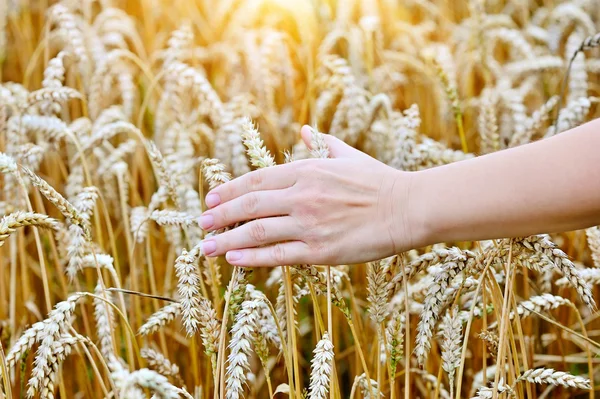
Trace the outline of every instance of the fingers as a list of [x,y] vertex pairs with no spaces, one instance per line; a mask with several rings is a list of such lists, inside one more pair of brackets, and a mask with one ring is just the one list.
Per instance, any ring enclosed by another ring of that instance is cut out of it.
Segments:
[[292,186],[296,182],[295,165],[288,164],[263,169],[259,169],[243,175],[229,182],[223,184],[210,191],[207,195],[205,201],[208,208],[213,208],[219,205],[253,191],[271,190],[282,189]]
[[298,239],[302,232],[300,227],[294,218],[287,216],[280,217],[268,218],[253,221],[205,240],[202,245],[203,253],[207,256],[217,256],[222,255],[229,251],[260,246],[277,242],[292,240]]
[[[343,141],[329,134],[325,134],[321,133],[329,149],[331,159],[332,158],[358,158],[369,157],[366,154],[350,146]],[[311,148],[311,141],[312,133],[310,127],[306,125],[304,125],[301,130],[301,135],[304,142],[309,149]]]
[[286,209],[285,190],[269,190],[267,191],[258,191],[248,193],[224,203],[217,207],[203,213],[201,217],[201,227],[206,230],[210,231],[232,225],[236,223],[264,217],[288,215],[290,209]]
[[292,241],[259,248],[253,248],[238,250],[234,250],[227,252],[226,257],[227,261],[232,265],[245,267],[260,266],[274,266],[300,264],[306,259],[310,258],[310,249],[308,245],[300,241]]

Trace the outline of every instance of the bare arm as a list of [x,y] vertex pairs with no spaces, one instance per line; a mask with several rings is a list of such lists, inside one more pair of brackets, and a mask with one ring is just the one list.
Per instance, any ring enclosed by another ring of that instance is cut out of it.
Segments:
[[600,224],[600,118],[586,124],[548,139],[473,159],[415,173],[413,177],[410,198],[411,215],[414,219],[415,246],[445,241],[478,240],[505,237],[524,236],[541,233],[573,230]]
[[[337,264],[358,263],[383,258],[399,252],[433,243],[524,236],[540,233],[572,230],[600,224],[600,119],[553,138],[469,160],[418,172],[398,171],[352,148],[331,136],[325,136],[333,159],[313,159],[254,171],[214,189],[206,196],[206,204],[210,209],[203,214],[202,226],[210,231],[245,221],[243,225],[204,241],[203,248],[207,256],[227,255],[229,263],[242,266],[269,266],[304,263],[321,264]],[[303,140],[310,145],[310,129],[302,128]]]

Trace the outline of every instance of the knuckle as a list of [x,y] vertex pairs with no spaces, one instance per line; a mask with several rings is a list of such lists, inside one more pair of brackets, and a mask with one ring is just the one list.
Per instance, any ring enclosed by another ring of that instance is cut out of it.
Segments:
[[297,168],[298,173],[302,178],[306,177],[310,178],[313,177],[315,170],[316,172],[316,167],[317,163],[316,160],[312,159],[306,159],[308,160],[303,160],[299,161],[299,164]]
[[316,191],[312,201],[316,209],[320,209],[319,208],[327,203],[327,195],[320,191]]
[[250,230],[250,232],[249,232],[251,239],[255,242],[259,243],[263,243],[266,239],[266,232],[265,228],[263,224],[259,222],[255,222],[251,225]]
[[271,251],[271,256],[274,261],[278,264],[284,264],[285,262],[285,250],[282,244],[276,244],[272,246]]
[[330,264],[334,264],[339,257],[337,257],[335,249],[331,248],[333,247],[329,245],[315,244],[312,249],[316,258],[320,259],[324,262]]
[[230,225],[230,221],[229,212],[226,208],[228,207],[222,207],[222,210],[221,208],[217,214],[215,211],[215,218],[218,223],[219,219],[221,223],[224,226]]
[[242,210],[243,210],[245,214],[252,216],[256,214],[259,200],[257,195],[255,194],[248,194],[243,198],[242,203]]
[[321,246],[322,245],[321,240],[325,238],[321,235],[321,234],[320,230],[315,226],[311,226],[311,227],[305,230],[303,234],[303,240],[308,243],[311,247],[315,247],[317,248]]
[[325,243],[318,239],[314,240],[310,242],[312,250],[314,251],[321,256],[326,252],[327,246]]
[[265,173],[261,170],[259,169],[257,170],[252,172],[248,175],[248,179],[247,181],[248,187],[247,187],[249,191],[253,191],[255,190],[262,185],[263,179],[263,173]]

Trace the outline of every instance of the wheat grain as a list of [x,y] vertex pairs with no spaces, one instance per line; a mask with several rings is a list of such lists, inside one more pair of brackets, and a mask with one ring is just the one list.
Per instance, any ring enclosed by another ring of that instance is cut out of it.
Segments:
[[[517,306],[517,314],[522,318],[530,316],[533,313],[539,313],[546,310],[555,309],[560,306],[566,305],[571,307],[572,303],[568,299],[546,293],[539,296],[535,296],[526,301],[521,302]],[[511,312],[508,317],[512,320],[515,316],[515,312]]]
[[560,111],[556,125],[556,129],[552,126],[548,128],[545,136],[546,138],[577,126],[583,122],[591,106],[590,100],[586,97],[582,97],[580,98],[574,99],[570,102]]
[[53,343],[51,356],[53,357],[50,366],[50,371],[44,382],[44,387],[40,394],[40,398],[49,399],[54,399],[54,388],[58,374],[58,370],[61,364],[71,352],[73,347],[80,342],[86,342],[86,338],[80,335],[72,336],[67,334],[63,334],[58,341]]
[[588,245],[590,249],[594,263],[597,268],[600,268],[600,228],[596,226],[586,229],[586,233]]
[[354,384],[360,388],[362,395],[364,399],[374,399],[382,397],[383,393],[379,389],[378,382],[370,379],[370,386],[367,380],[365,372],[359,376],[355,376]]
[[557,247],[547,236],[541,235],[539,236],[531,236],[521,241],[522,245],[531,250],[541,253],[550,260],[555,267],[571,284],[577,291],[580,297],[585,304],[592,309],[596,307],[589,285],[581,278],[577,269],[573,263],[564,252]]
[[496,109],[498,101],[496,93],[492,89],[487,89],[482,92],[478,121],[479,127],[479,132],[481,139],[481,149],[484,154],[498,150],[500,146],[500,137],[498,133],[498,124],[496,114]]
[[31,115],[27,114],[22,116],[18,122],[22,128],[30,132],[40,133],[45,136],[46,140],[55,141],[66,138],[73,137],[73,133],[69,126],[60,119],[54,116]]
[[24,111],[33,106],[43,102],[52,102],[58,104],[63,104],[74,99],[81,99],[82,97],[80,93],[76,90],[68,87],[62,87],[58,88],[42,88],[29,94],[25,102],[21,104],[21,107]]
[[417,329],[417,333],[415,351],[419,364],[423,365],[427,358],[431,345],[431,339],[434,327],[441,311],[444,298],[444,294],[450,284],[450,282],[459,272],[468,267],[468,263],[472,262],[473,258],[453,261],[444,264],[441,271],[435,277],[433,283],[428,290],[420,320]]
[[135,393],[137,387],[146,388],[152,391],[157,399],[180,399],[180,390],[168,382],[168,379],[164,376],[154,371],[147,369],[140,369],[129,374],[125,380],[120,395],[129,398],[132,393],[132,389]]
[[86,239],[84,230],[79,226],[75,224],[69,225],[68,231],[69,239],[67,247],[68,263],[67,270],[67,274],[72,282],[81,269],[83,264],[83,260],[86,250]]
[[182,308],[181,303],[172,303],[165,306],[156,312],[148,318],[146,322],[138,329],[138,334],[143,335],[147,335],[151,334],[155,332],[160,328],[171,322],[177,315],[181,314]]
[[177,365],[173,364],[162,354],[150,348],[143,348],[140,352],[141,357],[145,359],[150,369],[155,371],[164,376],[171,377],[179,378],[179,368]]
[[32,185],[34,185],[40,192],[49,201],[69,220],[76,224],[83,229],[86,235],[89,235],[86,219],[77,210],[77,209],[60,194],[50,185],[45,181],[25,167],[22,167],[22,169],[29,179]]
[[38,335],[44,330],[45,326],[45,322],[36,322],[28,329],[23,333],[11,348],[7,354],[5,360],[7,369],[14,367],[17,362],[21,360],[22,356],[33,347],[36,342]]
[[227,376],[225,393],[227,399],[237,399],[243,396],[243,387],[246,381],[250,367],[248,359],[250,354],[250,348],[256,328],[256,311],[258,307],[258,301],[254,300],[249,300],[243,302],[239,311],[235,317],[235,321],[231,330],[231,339],[229,344],[230,352],[227,362],[228,363],[226,371]]
[[251,120],[249,118],[245,118],[241,123],[243,143],[247,148],[247,153],[252,165],[260,168],[274,166],[275,162],[269,151],[266,149],[258,131]]
[[[431,251],[420,256],[405,266],[405,272],[409,281],[421,271],[436,265],[443,265],[450,262],[463,262],[475,256],[474,252],[468,251],[463,251],[456,247],[450,248],[435,248]],[[400,272],[393,277],[389,284],[393,284],[393,288],[387,288],[396,291],[401,286],[403,278],[403,274]]]
[[168,194],[175,204],[177,208],[180,208],[179,203],[179,199],[177,193],[177,182],[173,181],[171,170],[158,148],[152,141],[147,142],[147,151],[150,159],[154,167],[156,174],[161,186],[165,188]]
[[86,82],[89,77],[89,59],[85,45],[85,41],[83,33],[79,27],[74,16],[64,4],[57,4],[50,8],[48,17],[50,21],[55,23],[60,29],[61,35],[68,44],[72,53],[77,59],[79,66],[79,71]]
[[576,376],[565,372],[559,371],[549,368],[540,368],[536,369],[532,369],[524,371],[515,382],[524,381],[540,384],[545,384],[560,385],[565,387],[589,390],[591,389],[590,380],[580,376]]
[[[327,279],[323,272],[319,272],[314,265],[302,265],[295,268],[296,271],[313,284],[317,294],[326,295],[327,291]],[[334,285],[331,290],[331,300],[333,304],[339,308],[346,317],[346,318],[351,319],[351,314],[344,299],[339,291]]]
[[539,109],[534,112],[530,118],[528,118],[525,124],[525,128],[521,130],[520,134],[515,133],[511,138],[510,145],[511,147],[527,143],[542,128],[544,123],[549,119],[549,113],[558,105],[559,96],[553,96],[544,103]]
[[198,217],[184,212],[180,212],[171,210],[154,210],[149,216],[149,218],[155,221],[158,225],[162,226],[169,225],[186,226],[199,225],[200,222]]
[[389,264],[381,261],[368,263],[367,278],[368,285],[367,286],[368,293],[367,298],[369,305],[368,311],[373,322],[379,324],[383,322],[387,315],[387,302],[389,294],[387,287]]
[[311,368],[310,383],[308,397],[310,399],[326,399],[329,389],[330,377],[332,370],[332,364],[334,356],[334,347],[329,337],[328,332],[325,332],[314,350],[314,355],[311,361]]
[[19,146],[16,150],[15,156],[19,160],[20,164],[26,166],[35,171],[39,170],[40,165],[47,150],[48,145],[44,142],[42,147],[34,144],[28,143]]
[[202,170],[204,177],[209,184],[209,188],[212,189],[216,187],[221,184],[225,183],[231,180],[231,175],[225,171],[225,165],[221,164],[218,159],[206,159],[202,161]]
[[404,337],[403,333],[404,323],[404,317],[399,311],[393,314],[386,328],[387,349],[389,353],[389,361],[393,379],[396,373],[397,366],[403,357],[403,343]]
[[35,226],[39,228],[44,228],[54,230],[58,228],[57,221],[45,215],[37,213],[17,211],[3,217],[0,221],[0,248],[4,243],[4,242],[11,234],[15,232],[17,228],[28,226]]
[[450,390],[450,395],[454,397],[454,386],[456,369],[460,364],[462,345],[462,323],[458,315],[458,308],[456,307],[446,313],[440,326],[440,333],[442,337],[442,341],[441,345],[442,351],[442,368],[448,373],[448,377]]
[[264,293],[251,284],[246,284],[246,294],[248,298],[258,301],[258,306],[257,333],[267,341],[273,344],[277,349],[282,350],[282,340],[278,333],[277,324],[281,324],[281,322],[277,322],[271,312],[268,300]]
[[[112,332],[115,325],[114,311],[112,307],[99,298],[94,298],[94,315],[96,323],[96,329],[98,338],[100,342],[100,350],[105,359],[109,360],[115,353],[115,345],[113,339]],[[106,300],[112,303],[112,298],[110,293],[104,291],[102,285],[98,284],[95,289],[95,293],[97,297],[102,297]]]
[[130,139],[122,143],[117,147],[112,150],[105,159],[103,159],[97,171],[98,175],[105,175],[109,170],[113,169],[115,164],[125,159],[127,155],[131,154],[135,152],[138,143],[134,140]]
[[97,187],[92,186],[83,188],[71,202],[84,219],[89,222],[93,210],[96,205],[96,202],[99,196],[99,191]]
[[51,382],[49,378],[52,371],[53,363],[57,360],[53,355],[54,344],[59,341],[61,335],[71,323],[71,316],[75,309],[76,302],[84,296],[80,292],[72,295],[66,300],[57,304],[53,310],[49,313],[48,317],[44,322],[44,328],[39,331],[35,341],[41,342],[37,350],[31,377],[29,380],[27,394],[28,398],[32,398],[37,392],[43,392],[48,389]]
[[231,294],[229,297],[229,314],[234,320],[237,313],[241,308],[241,303],[245,300],[246,296],[246,288],[248,281],[247,282],[248,275],[250,271],[246,268],[238,268],[236,275],[235,273],[236,278],[230,281],[231,289]]
[[494,383],[490,383],[491,387],[481,387],[477,390],[477,394],[471,399],[492,399],[495,392],[500,394],[505,393],[510,397],[517,398],[516,394],[513,389],[502,381],[499,381],[497,385],[494,385]]
[[325,158],[323,159],[329,158],[330,153],[327,145],[324,138],[323,133],[321,133],[317,130],[311,127],[311,150],[310,152],[313,157],[318,158]]
[[14,173],[18,171],[17,165],[14,159],[8,155],[4,153],[0,152],[0,173],[5,174]]
[[585,67],[585,54],[579,51],[579,47],[583,40],[583,33],[581,29],[576,29],[569,35],[566,46],[566,53],[571,59],[571,66],[569,76],[569,91],[567,99],[567,104],[579,98],[583,98],[587,97],[588,89],[588,76]]
[[[199,313],[200,331],[206,354],[212,357],[214,355],[218,352],[218,346],[220,335],[220,321],[217,316],[217,314],[209,300],[205,298],[200,298],[198,307],[199,309]],[[215,366],[213,360],[213,367]]]
[[130,216],[131,232],[132,230],[133,235],[137,242],[142,242],[147,237],[149,228],[147,221],[149,218],[150,213],[148,208],[144,207],[135,207],[131,209]]
[[176,260],[175,267],[178,279],[178,291],[180,299],[182,320],[188,336],[192,336],[197,331],[200,321],[199,284],[200,278],[197,273],[198,254],[193,251],[189,253],[184,249]]

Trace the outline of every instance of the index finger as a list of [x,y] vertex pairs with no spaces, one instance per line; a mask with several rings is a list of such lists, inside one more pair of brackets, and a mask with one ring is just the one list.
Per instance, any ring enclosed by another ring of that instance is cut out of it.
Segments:
[[221,185],[208,192],[205,199],[205,202],[208,208],[213,208],[218,205],[236,198],[253,191],[272,190],[284,189],[292,186],[296,181],[296,176],[295,165],[287,164],[256,170],[243,175],[235,179]]

